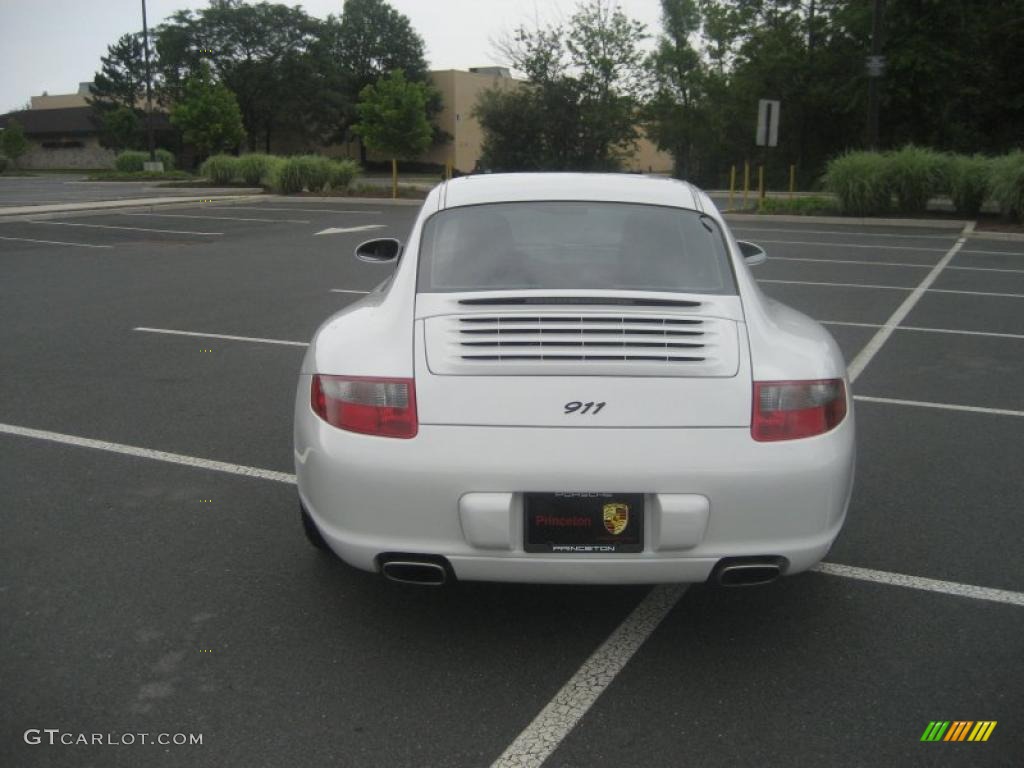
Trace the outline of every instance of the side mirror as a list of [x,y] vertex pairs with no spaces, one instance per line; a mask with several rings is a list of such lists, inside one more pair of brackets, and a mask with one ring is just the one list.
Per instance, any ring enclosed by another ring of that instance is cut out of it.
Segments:
[[397,239],[389,238],[384,238],[366,241],[357,246],[355,253],[356,258],[362,261],[370,263],[385,263],[397,260],[402,250],[402,245]]
[[767,259],[767,254],[761,246],[747,241],[736,241],[747,266],[756,266],[765,263]]

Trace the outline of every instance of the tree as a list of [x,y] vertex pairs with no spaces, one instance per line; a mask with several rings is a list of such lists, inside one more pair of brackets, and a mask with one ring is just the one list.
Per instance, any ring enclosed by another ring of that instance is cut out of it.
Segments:
[[7,123],[6,127],[0,135],[0,148],[5,156],[11,160],[14,165],[17,165],[18,161],[29,149],[31,145],[24,133],[22,126],[15,119],[10,119]]
[[[408,81],[429,84],[429,76],[422,38],[416,33],[407,17],[396,10],[383,0],[345,0],[341,19],[329,19],[325,29],[325,45],[338,68],[337,85],[343,95],[337,115],[337,137],[344,138],[360,117],[356,106],[364,89],[395,70],[401,70]],[[432,88],[427,91],[428,119],[432,119],[441,109],[440,95]],[[361,149],[364,163],[366,152]]]
[[140,134],[140,121],[135,111],[125,106],[119,106],[103,112],[100,119],[101,123],[101,143],[105,146],[118,151],[137,147]]
[[159,55],[162,84],[161,97],[165,103],[173,103],[182,97],[188,79],[207,65],[215,77],[235,94],[251,149],[255,149],[261,136],[268,153],[271,148],[271,138],[285,126],[306,142],[318,138],[322,121],[320,110],[323,78],[317,77],[316,66],[330,64],[322,58],[314,60],[311,49],[324,34],[324,23],[307,15],[301,8],[263,2],[251,5],[235,0],[217,0],[199,11],[179,11],[156,31],[156,47]]
[[145,69],[143,45],[141,33],[124,34],[109,48],[106,56],[101,57],[101,69],[94,76],[90,103],[104,109],[121,106],[132,110],[145,98]]
[[[605,0],[592,0],[579,6],[569,22],[568,31],[558,26],[534,29],[518,28],[503,50],[515,68],[527,75],[526,93],[492,92],[478,103],[475,113],[485,130],[484,163],[490,166],[514,170],[526,167],[551,170],[609,170],[618,168],[637,138],[636,123],[644,82],[640,44],[645,35],[644,26],[626,17],[622,11]],[[534,161],[525,166],[522,142],[508,130],[502,130],[499,125],[518,110],[520,121],[534,131],[531,141]]]
[[661,0],[663,34],[647,63],[654,82],[654,89],[645,111],[648,133],[660,148],[671,153],[674,159],[675,175],[679,178],[690,178],[701,127],[707,124],[703,108],[703,89],[707,78],[701,56],[691,41],[700,28],[700,16],[696,0]]
[[401,70],[396,69],[389,76],[381,78],[376,84],[366,86],[361,93],[357,108],[360,120],[353,128],[370,150],[384,154],[392,159],[393,197],[397,197],[397,160],[418,156],[430,146],[433,131],[427,118],[427,89],[423,84],[407,81]]
[[173,125],[183,132],[184,140],[195,145],[200,155],[207,155],[239,146],[245,135],[238,103],[233,93],[223,84],[213,80],[209,69],[204,66],[184,83],[182,99],[172,107],[170,118]]

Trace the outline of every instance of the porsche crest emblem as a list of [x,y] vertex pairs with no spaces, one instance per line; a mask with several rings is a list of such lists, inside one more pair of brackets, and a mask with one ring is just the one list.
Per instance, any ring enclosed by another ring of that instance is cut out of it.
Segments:
[[627,528],[629,521],[629,508],[627,504],[615,502],[616,503],[608,503],[603,506],[603,520],[606,530],[613,535],[619,535]]

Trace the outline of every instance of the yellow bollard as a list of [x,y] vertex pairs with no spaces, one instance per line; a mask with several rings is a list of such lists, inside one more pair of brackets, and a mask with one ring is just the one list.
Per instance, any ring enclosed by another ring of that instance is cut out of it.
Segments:
[[791,164],[790,167],[789,194],[789,198],[791,201],[794,197],[795,189],[795,165]]
[[749,161],[745,161],[744,166],[744,175],[743,198],[743,210],[747,208],[750,183],[750,166]]
[[758,180],[759,200],[763,201],[765,197],[764,167],[762,164],[758,168]]
[[735,164],[731,166],[730,173],[729,194],[727,208],[731,210],[733,206],[736,178],[736,167]]

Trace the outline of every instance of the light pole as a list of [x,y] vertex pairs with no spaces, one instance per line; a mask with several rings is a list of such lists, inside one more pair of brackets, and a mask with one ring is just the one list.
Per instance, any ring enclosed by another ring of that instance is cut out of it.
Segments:
[[868,148],[874,150],[878,148],[879,140],[879,82],[884,71],[885,60],[881,53],[882,47],[882,24],[884,12],[884,0],[874,0],[872,19],[871,54],[867,59],[868,91],[867,139]]
[[142,8],[144,43],[144,53],[146,76],[146,113],[147,135],[150,163],[156,163],[154,134],[152,120],[152,96],[151,73],[146,6],[145,0],[141,0]]

